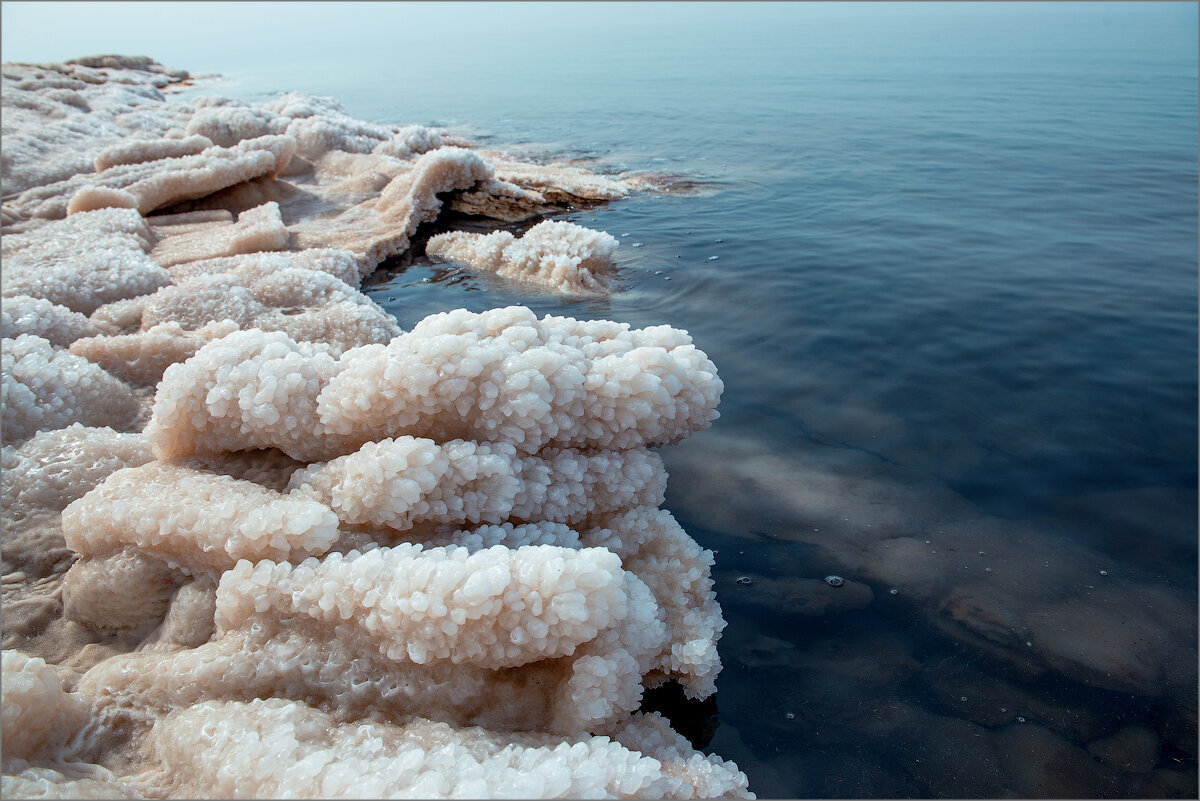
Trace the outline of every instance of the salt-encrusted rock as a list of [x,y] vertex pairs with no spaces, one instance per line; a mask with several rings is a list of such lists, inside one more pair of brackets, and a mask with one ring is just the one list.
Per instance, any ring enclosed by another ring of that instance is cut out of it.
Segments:
[[90,314],[104,304],[153,292],[171,282],[168,273],[146,255],[153,243],[153,235],[137,211],[132,209],[105,209],[76,215],[42,227],[30,233],[6,235],[0,243],[4,261],[4,271],[1,280],[4,299],[22,295],[45,299],[82,314]]
[[285,170],[296,149],[295,139],[285,136],[263,136],[241,142],[231,148],[211,147],[197,154],[110,166],[101,173],[79,174],[60,182],[28,189],[6,202],[10,209],[23,218],[59,219],[72,214],[113,205],[126,208],[135,208],[142,214],[182,201],[201,197],[256,177],[274,175]]
[[308,555],[324,553],[337,538],[337,518],[328,507],[307,499],[291,498],[255,483],[175,465],[153,462],[142,466],[118,471],[63,511],[63,531],[69,546],[79,554],[100,556],[130,545],[192,572],[229,569],[241,559],[302,559]]
[[[4,80],[4,333],[4,432],[30,441],[4,450],[6,640],[83,672],[76,690],[89,710],[69,744],[56,739],[29,761],[9,747],[9,658],[6,653],[3,794],[211,794],[217,785],[238,793],[451,795],[494,794],[698,797],[747,794],[737,767],[693,752],[659,717],[637,715],[643,688],[674,677],[696,698],[713,692],[722,619],[712,591],[711,558],[661,509],[666,477],[660,458],[646,449],[708,427],[723,388],[712,364],[682,331],[536,316],[521,308],[433,316],[407,334],[357,287],[384,257],[399,255],[444,208],[510,220],[625,195],[634,183],[473,150],[438,131],[354,121],[333,100],[289,94],[260,106],[218,97],[173,102],[158,91],[179,78],[145,58],[100,57],[72,65],[6,66]],[[499,267],[601,290],[615,240],[576,226],[545,224],[497,251]],[[140,395],[159,382],[152,425],[141,435],[69,422],[137,429]],[[54,155],[67,141],[86,145]]]
[[385,346],[369,346],[346,352],[320,396],[318,406],[323,432],[362,443],[404,433],[443,441],[456,438],[511,442],[519,452],[532,454],[547,446],[618,449],[669,444],[710,426],[723,386],[713,365],[684,332],[664,325],[635,330],[624,324],[547,316],[539,320],[528,308],[510,307],[474,314],[462,309],[426,318]]
[[9,523],[19,522],[39,512],[60,512],[70,503],[80,498],[117,470],[149,463],[153,458],[146,438],[141,433],[119,433],[107,427],[89,428],[77,423],[65,428],[40,432],[18,448],[5,446],[3,470],[0,474],[5,517]]
[[315,498],[333,508],[343,523],[384,526],[403,531],[419,521],[455,524],[501,523],[510,520],[578,523],[590,516],[645,505],[657,506],[663,500],[667,479],[660,457],[643,449],[600,453],[548,449],[535,456],[518,456],[511,443],[487,444],[455,440],[440,445],[429,439],[401,437],[368,444],[348,456],[312,465],[292,475],[291,486],[298,492]]
[[390,660],[422,664],[437,660],[505,668],[570,654],[601,631],[625,619],[629,615],[620,560],[607,549],[563,549],[555,546],[499,547],[473,552],[453,546],[423,550],[421,545],[406,544],[343,557],[336,553],[319,562],[310,560],[298,565],[241,562],[221,578],[215,617],[219,629],[241,629],[255,614],[269,610],[272,617],[308,617],[326,626],[341,625],[359,630],[378,652]]
[[94,166],[97,173],[118,165],[133,164],[198,154],[214,145],[213,141],[197,134],[180,139],[157,139],[126,142],[111,146],[100,152],[94,159]]
[[423,154],[410,170],[393,178],[378,193],[378,197],[351,207],[336,217],[302,222],[292,227],[298,248],[328,247],[353,251],[364,263],[376,264],[408,249],[410,238],[421,224],[435,219],[442,206],[441,194],[472,187],[478,182],[492,177],[492,168],[473,151],[451,147],[445,147]]
[[110,771],[98,765],[77,761],[79,751],[87,747],[93,722],[91,699],[65,690],[58,675],[42,658],[28,656],[18,650],[4,650],[2,656],[2,680],[0,684],[0,734],[4,747],[0,793],[6,798],[140,798],[136,791],[116,779]]
[[70,567],[64,577],[62,587],[63,616],[69,620],[84,624],[95,630],[111,632],[126,629],[139,629],[144,636],[162,621],[167,612],[168,602],[183,578],[178,571],[141,548],[123,547],[96,557],[83,556]]
[[116,778],[108,769],[96,764],[58,760],[38,760],[34,764],[18,758],[4,759],[3,775],[0,779],[0,792],[5,798],[122,799],[142,799],[141,795],[129,785]]
[[4,159],[2,173],[3,196],[8,197],[32,187],[49,184],[92,169],[92,159],[108,146],[133,136],[143,139],[161,137],[179,117],[163,101],[163,96],[153,84],[167,75],[145,71],[123,71],[115,76],[83,64],[4,65],[3,117]]
[[63,428],[75,422],[91,426],[109,426],[118,430],[128,430],[137,420],[141,407],[130,387],[85,359],[54,348],[47,340],[28,334],[22,334],[14,339],[5,338],[2,345],[3,437],[5,443],[18,443],[41,431]]
[[49,756],[61,752],[70,737],[82,727],[89,717],[89,706],[76,695],[65,691],[56,673],[41,658],[31,658],[18,651],[5,650],[0,657],[3,675],[0,684],[0,733],[4,746],[4,759],[16,757],[27,759],[40,756]]
[[[158,291],[140,306],[143,332],[163,323],[176,323],[188,330],[196,330],[220,321],[231,322],[235,328],[283,332],[298,341],[323,343],[333,353],[368,344],[388,342],[401,332],[393,319],[376,303],[330,272],[299,267],[290,259],[282,258],[274,262],[233,263],[230,272],[198,271]],[[346,263],[343,258],[332,256],[323,261],[315,258],[300,260],[339,271]]]
[[289,235],[281,216],[278,203],[270,202],[240,213],[235,223],[204,226],[198,230],[184,231],[176,227],[155,228],[160,240],[150,254],[155,261],[165,267],[187,262],[246,253],[283,250],[288,246]]
[[577,293],[604,293],[612,290],[612,257],[619,243],[610,234],[595,231],[567,222],[546,221],[535,226],[518,239],[511,232],[499,231],[487,235],[462,232],[451,232],[432,237],[426,245],[426,254],[441,260],[458,262],[475,269],[489,271],[506,278],[548,287],[562,292]]
[[706,698],[716,691],[715,681],[722,667],[716,645],[726,624],[717,601],[711,574],[714,558],[712,552],[699,546],[683,529],[667,510],[644,506],[611,516],[604,525],[581,532],[581,543],[586,546],[603,546],[618,554],[625,568],[639,576],[654,594],[668,633],[655,661],[656,674],[647,680],[653,684],[667,678],[676,679],[690,698]]
[[328,438],[322,435],[317,410],[317,395],[338,368],[338,361],[324,348],[305,342],[296,343],[283,332],[238,331],[203,347],[193,358],[166,369],[155,398],[154,415],[146,431],[159,458],[178,458],[199,454],[275,447],[293,457],[308,462],[329,454]]
[[231,320],[225,319],[218,322],[211,322],[193,331],[187,330],[174,321],[156,325],[138,333],[110,336],[96,336],[79,339],[70,345],[69,352],[96,364],[111,374],[133,385],[152,386],[158,382],[169,365],[184,361],[194,355],[204,344],[238,330],[237,324]]
[[272,699],[238,703],[207,702],[170,715],[156,725],[150,739],[159,766],[139,785],[149,794],[166,797],[215,796],[359,798],[390,797],[437,798],[468,797],[576,798],[599,797],[646,798],[748,797],[745,777],[734,765],[700,755],[684,743],[669,740],[663,725],[640,724],[637,751],[604,736],[559,737],[529,733],[501,734],[479,729],[455,729],[445,724],[419,719],[398,726],[385,723],[340,724],[328,715],[294,701]]
[[626,324],[547,316],[539,321],[529,309],[513,307],[476,314],[461,310],[429,317],[387,344],[350,349],[335,363],[329,355],[280,336],[243,331],[203,347],[191,360],[167,369],[156,397],[154,417],[147,431],[161,458],[257,447],[276,447],[297,459],[312,461],[350,452],[365,443],[399,435],[512,443],[520,453],[532,454],[545,447],[628,448],[671,443],[711,425],[723,386],[710,360],[692,344],[686,332],[664,326],[633,330]]
[[32,334],[47,340],[53,345],[64,348],[80,338],[96,336],[106,332],[84,315],[53,303],[43,298],[35,298],[25,295],[16,295],[11,297],[5,297],[0,308],[0,337],[14,339],[21,334]]
[[528,161],[517,161],[500,154],[488,153],[487,157],[493,166],[495,178],[538,193],[549,203],[567,205],[615,200],[627,196],[630,192],[629,187],[621,181],[580,168],[554,164],[538,164]]
[[[111,660],[89,671],[80,685],[89,695],[148,710],[164,710],[209,699],[248,699],[283,693],[340,714],[357,716],[373,709],[395,716],[416,714],[462,725],[573,732],[610,722],[638,708],[642,675],[649,670],[666,634],[650,590],[606,551],[539,546],[475,552],[456,546],[426,549],[411,545],[340,556],[336,554],[296,567],[265,561],[226,572],[217,593],[217,634],[211,642],[196,649],[168,654],[133,654]],[[558,658],[537,657],[568,649]]]
[[265,252],[199,260],[174,266],[168,270],[174,281],[178,282],[204,274],[229,273],[251,280],[265,277],[283,269],[294,267],[324,272],[338,278],[351,287],[358,287],[365,275],[351,252],[336,249],[314,248],[298,252],[273,253]]

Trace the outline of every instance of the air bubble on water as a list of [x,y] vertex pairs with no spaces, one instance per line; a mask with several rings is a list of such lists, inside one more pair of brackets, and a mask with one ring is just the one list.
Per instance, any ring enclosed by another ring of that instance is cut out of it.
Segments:
[[1026,643],[1025,643],[1027,647],[1032,647],[1032,642],[1030,641],[1026,641]]
[[844,580],[842,577],[835,575],[830,575],[825,577],[825,582],[833,587],[840,587],[844,585]]
[[931,544],[931,541],[926,539],[925,544]]
[[1007,708],[1002,707],[1000,710],[1001,713],[1005,713],[1007,712]]
[[640,248],[644,246],[642,242],[636,242],[631,244],[631,247],[636,248]]
[[960,699],[961,702],[965,702],[968,700],[967,696],[961,696]]
[[719,260],[719,256],[711,256],[706,260],[710,261],[714,261]]
[[787,712],[785,716],[786,720],[794,720],[795,718],[795,714],[791,712]]
[[1018,716],[1016,719],[1018,723],[1019,723],[1023,724],[1027,722],[1025,718],[1022,716]]
[[985,552],[983,551],[979,551],[979,555],[981,556],[985,556]]
[[671,277],[669,276],[664,276],[664,280],[671,280]]
[[658,270],[653,274],[657,275],[661,275],[663,272],[662,270]]
[[725,240],[722,238],[718,238],[713,241],[716,243],[723,243]]
[[893,589],[889,589],[889,594],[894,596],[899,594],[899,590],[896,588],[891,588]]
[[987,573],[992,573],[992,569],[989,567],[985,567],[984,571]]
[[745,576],[737,578],[736,583],[740,585],[751,585],[752,581],[749,577]]
[[1102,570],[1098,573],[1102,576],[1107,576],[1108,574],[1109,573],[1105,570]]

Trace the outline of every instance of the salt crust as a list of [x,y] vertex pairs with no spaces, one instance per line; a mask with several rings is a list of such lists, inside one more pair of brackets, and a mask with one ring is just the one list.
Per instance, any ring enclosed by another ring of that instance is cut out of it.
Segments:
[[261,176],[273,175],[285,169],[296,148],[295,140],[285,136],[265,136],[243,142],[232,148],[211,147],[198,154],[111,166],[101,173],[78,174],[61,182],[28,189],[5,203],[11,211],[23,218],[60,219],[68,215],[113,204],[137,209],[142,214],[185,200],[202,197],[224,188]]
[[228,273],[255,279],[265,277],[276,271],[291,267],[320,271],[332,275],[352,287],[357,287],[366,276],[351,252],[329,248],[314,248],[298,252],[274,253],[267,252],[198,260],[171,267],[168,272],[176,282],[206,274]]
[[89,719],[87,704],[74,694],[65,692],[56,673],[41,658],[31,658],[17,651],[5,650],[2,655],[2,675],[0,713],[0,734],[3,742],[5,760],[12,757],[29,758],[51,755],[62,751],[71,737]]
[[181,139],[162,139],[127,142],[112,146],[100,152],[94,159],[94,166],[97,173],[114,166],[139,163],[198,154],[213,146],[213,142],[206,137],[194,135]]
[[[4,65],[2,129],[5,155],[2,172],[2,192],[6,198],[32,187],[53,183],[91,170],[94,157],[107,146],[135,136],[141,138],[161,137],[172,124],[187,118],[165,104],[157,83],[168,84],[173,77],[153,70],[155,63],[106,75],[98,68],[82,64]],[[187,76],[180,72],[174,79]]]
[[139,333],[107,336],[103,335],[78,339],[69,348],[70,353],[85,358],[119,379],[136,386],[151,386],[157,383],[168,365],[187,360],[206,343],[239,329],[233,320],[224,319],[218,322],[211,322],[193,331],[185,329],[177,322],[172,321],[155,325]]
[[294,701],[273,699],[239,703],[207,702],[170,715],[155,726],[151,739],[159,765],[143,777],[139,785],[154,796],[191,797],[206,795],[222,797],[423,798],[703,798],[725,793],[746,798],[744,776],[730,763],[711,760],[677,743],[640,753],[604,736],[567,738],[533,734],[498,734],[476,728],[454,729],[444,724],[419,719],[401,726],[378,723],[340,724],[325,714]]
[[509,279],[546,286],[562,292],[601,294],[612,290],[612,257],[619,243],[609,234],[595,231],[567,222],[546,221],[535,226],[519,239],[506,230],[485,235],[451,231],[431,238],[426,245],[426,254],[441,260],[460,262],[474,269],[490,271]]
[[288,497],[258,484],[181,466],[155,462],[118,471],[63,511],[63,532],[69,548],[84,556],[101,556],[130,545],[190,572],[228,569],[241,559],[292,559],[325,552],[337,537],[337,518],[326,506],[309,500]]
[[141,406],[128,386],[85,359],[54,348],[49,341],[30,334],[22,334],[14,339],[3,338],[2,345],[3,438],[5,443],[18,443],[43,430],[62,428],[74,423],[111,427],[117,430],[127,430],[136,422]]
[[[217,595],[217,632],[211,643],[168,655],[136,654],[114,658],[92,669],[80,682],[81,691],[108,704],[161,711],[210,699],[240,699],[284,695],[351,717],[372,711],[396,719],[413,715],[500,730],[544,729],[564,734],[608,723],[638,708],[642,681],[667,633],[649,589],[605,550],[575,550],[549,546],[494,548],[472,554],[460,547],[431,548],[409,545],[341,555],[297,567],[269,562],[243,563],[223,576]],[[600,621],[611,623],[568,655],[553,659],[529,659],[583,635]],[[307,614],[282,614],[296,603],[286,590],[271,591],[296,571],[297,586],[311,587],[300,600]],[[485,638],[482,647],[446,631],[458,624]],[[397,624],[414,639],[406,642],[378,643]],[[474,557],[483,569],[464,574],[461,564]],[[615,601],[589,610],[584,596]],[[391,566],[413,566],[412,575],[390,573]],[[561,562],[591,569],[555,572]],[[475,610],[484,616],[473,626],[465,615]],[[510,638],[488,639],[498,628],[510,632]],[[391,578],[372,589],[381,569]]]
[[[574,792],[585,776],[596,793],[683,797],[745,794],[745,777],[731,764],[697,754],[657,716],[634,715],[643,687],[674,677],[696,698],[711,694],[720,666],[714,645],[724,625],[712,591],[711,559],[660,509],[666,472],[646,445],[666,444],[710,425],[722,389],[714,367],[682,331],[536,316],[524,308],[436,315],[407,334],[355,288],[382,258],[405,251],[419,228],[448,207],[508,220],[625,195],[633,184],[567,167],[520,162],[418,126],[380,126],[351,119],[332,100],[287,94],[257,108],[219,97],[172,105],[159,91],[178,78],[147,59],[99,57],[78,64],[4,67],[4,263],[5,353],[5,437],[11,412],[29,410],[12,353],[17,343],[53,369],[33,369],[35,391],[59,399],[59,386],[114,381],[105,399],[136,398],[125,383],[149,387],[163,373],[154,425],[141,435],[72,424],[3,450],[6,516],[66,537],[79,559],[57,565],[36,587],[60,594],[66,617],[139,648],[97,663],[78,683],[85,724],[77,742],[103,755],[117,720],[177,721],[140,745],[143,791],[210,793],[212,780],[187,786],[151,753],[166,741],[189,742],[179,759],[221,765],[224,746],[185,716],[202,709],[232,721],[235,747],[279,743],[279,730],[255,740],[271,705],[319,722],[325,739],[297,764],[278,751],[279,776],[318,796],[331,777],[396,776],[397,794],[430,795],[404,760],[436,761],[436,786],[457,795],[508,793],[516,780],[534,796]],[[100,766],[61,761],[61,744],[31,763],[9,754],[6,717],[4,794],[133,794]],[[576,268],[612,256],[608,235],[553,223],[539,251],[532,231],[507,255],[531,268],[540,259]],[[370,727],[419,747],[363,767],[337,737]],[[76,413],[26,421],[29,433],[70,424]],[[266,773],[252,758],[234,785],[251,788]],[[318,789],[296,777],[325,764]],[[627,739],[635,751],[583,731]],[[301,253],[240,252],[297,246]],[[93,404],[85,392],[63,408]]]
[[136,799],[143,798],[136,790],[115,778],[111,772],[98,765],[80,762],[57,760],[39,760],[32,764],[19,758],[4,758],[4,774],[0,779],[0,796],[10,799]]
[[534,456],[518,456],[511,443],[488,444],[454,440],[441,445],[429,439],[402,437],[367,444],[351,455],[312,465],[291,475],[291,489],[329,504],[343,523],[384,526],[403,531],[419,521],[453,524],[502,523],[509,520],[579,523],[594,515],[645,505],[656,506],[663,501],[667,476],[660,457],[643,449],[589,453],[571,449],[547,449]]
[[[278,258],[218,259],[195,262],[175,273],[176,282],[134,302],[123,301],[101,307],[92,317],[123,334],[84,338],[71,345],[71,352],[91,360],[129,383],[143,386],[157,384],[168,366],[191,358],[202,346],[241,328],[284,332],[297,340],[320,343],[324,350],[335,353],[365,344],[387,342],[401,332],[393,318],[374,302],[339,278],[356,278],[357,267],[352,257],[338,250],[310,254],[278,254]],[[305,269],[300,264],[310,264],[321,269]]]
[[520,453],[533,454],[545,447],[624,449],[671,443],[711,425],[723,386],[713,365],[684,332],[666,326],[632,329],[626,324],[548,316],[540,320],[526,307],[509,307],[475,314],[462,309],[428,317],[386,345],[368,345],[346,351],[338,360],[283,335],[241,331],[205,346],[191,360],[167,369],[156,395],[154,416],[147,430],[159,459],[248,448],[276,447],[297,459],[312,461],[350,452],[365,443],[401,435],[511,443]]
[[441,194],[474,187],[477,183],[492,177],[492,168],[473,151],[454,147],[445,147],[420,155],[411,169],[396,176],[378,190],[378,196],[350,207],[337,216],[297,223],[292,228],[297,248],[327,247],[351,251],[364,263],[377,264],[389,257],[401,254],[408,249],[411,237],[420,225],[436,218],[442,207]]
[[23,234],[5,235],[0,243],[5,268],[0,281],[5,299],[22,295],[44,299],[88,316],[103,304],[153,292],[170,282],[170,275],[147,255],[153,243],[153,235],[137,211],[132,209],[106,209],[76,215]]
[[164,268],[190,261],[264,251],[286,250],[289,240],[289,235],[281,216],[278,203],[270,202],[241,213],[236,222],[228,225],[217,224],[189,232],[171,231],[172,227],[157,228],[160,240],[149,255]]
[[15,338],[21,334],[32,334],[47,340],[54,346],[64,348],[80,338],[100,335],[107,332],[84,315],[53,303],[43,298],[34,298],[24,294],[5,298],[0,308],[0,337]]
[[153,460],[145,435],[138,433],[118,433],[107,427],[86,427],[77,423],[65,428],[40,432],[19,447],[5,446],[3,453],[3,470],[0,475],[5,517],[11,525],[43,511],[60,512],[70,503],[83,496],[111,474],[123,468],[139,466]]
[[29,656],[14,650],[5,650],[0,658],[2,677],[0,684],[0,737],[3,743],[3,776],[0,793],[6,798],[140,798],[132,788],[123,785],[107,770],[100,766],[72,760],[85,740],[86,729],[91,721],[91,705],[85,697],[65,691],[57,674],[43,659]]

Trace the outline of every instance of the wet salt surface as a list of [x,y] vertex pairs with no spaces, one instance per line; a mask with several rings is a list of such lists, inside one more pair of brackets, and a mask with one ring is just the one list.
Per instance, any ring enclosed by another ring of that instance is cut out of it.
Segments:
[[[537,312],[685,327],[719,367],[727,388],[715,428],[662,452],[672,476],[666,505],[698,542],[719,552],[713,578],[726,618],[715,727],[696,725],[711,750],[739,763],[759,797],[1196,797],[1197,422],[1196,49],[1114,45],[1115,31],[1050,25],[1029,43],[985,38],[953,49],[931,45],[930,32],[878,49],[880,30],[856,29],[806,49],[793,47],[796,29],[759,31],[762,68],[720,51],[699,53],[676,41],[656,50],[628,42],[633,57],[548,71],[527,88],[493,85],[485,71],[450,65],[444,86],[413,87],[401,101],[383,84],[290,74],[285,88],[334,93],[352,114],[394,122],[470,122],[499,145],[520,143],[559,157],[600,157],[613,169],[671,170],[705,182],[698,193],[640,196],[562,218],[620,236],[621,292],[604,299],[563,299],[418,258],[378,272],[366,289],[406,327],[434,311],[526,304]],[[648,73],[658,80],[632,92],[629,81]]]

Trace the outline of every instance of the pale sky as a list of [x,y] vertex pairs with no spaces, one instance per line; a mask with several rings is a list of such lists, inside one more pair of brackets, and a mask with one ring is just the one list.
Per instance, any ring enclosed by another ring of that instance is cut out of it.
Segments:
[[905,25],[970,23],[974,29],[983,24],[1003,37],[1014,19],[1040,15],[1089,27],[1104,26],[1124,36],[1196,38],[1196,3],[1041,3],[871,2],[867,3],[723,2],[614,3],[550,2],[34,2],[6,0],[0,4],[0,56],[5,61],[53,61],[104,53],[148,55],[165,64],[198,72],[294,61],[312,53],[325,62],[342,52],[387,54],[405,50],[454,57],[454,53],[493,51],[500,60],[507,49],[516,48],[533,55],[553,36],[560,48],[565,42],[594,57],[631,29],[654,36],[696,39],[714,44],[752,45],[755,31],[771,28],[857,22],[892,17],[901,36]]

